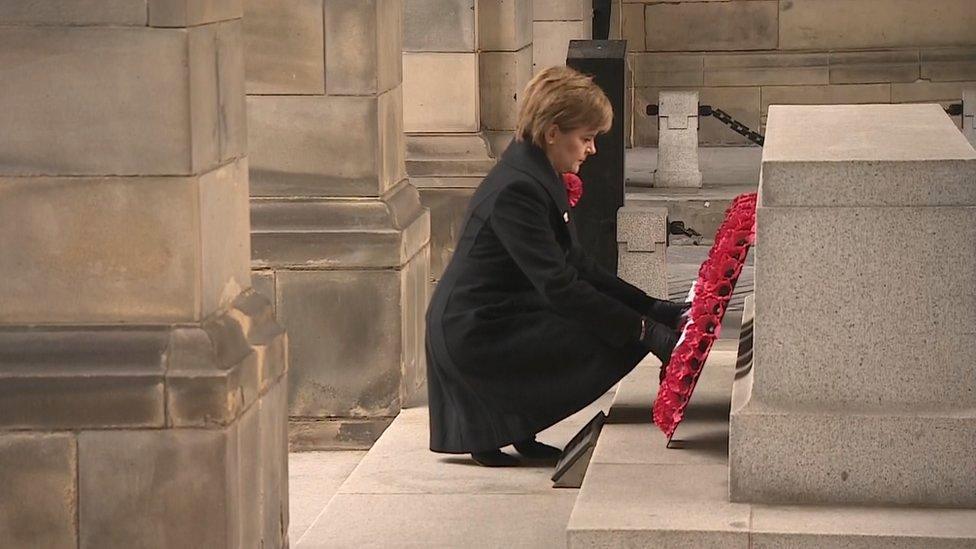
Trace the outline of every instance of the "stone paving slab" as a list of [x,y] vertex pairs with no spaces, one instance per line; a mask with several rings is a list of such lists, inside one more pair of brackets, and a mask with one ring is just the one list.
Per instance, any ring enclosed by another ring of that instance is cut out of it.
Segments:
[[366,454],[366,451],[321,451],[317,452],[298,452],[289,454],[289,503],[290,507],[289,528],[289,540],[294,544],[303,536],[315,520],[320,515],[343,482]]

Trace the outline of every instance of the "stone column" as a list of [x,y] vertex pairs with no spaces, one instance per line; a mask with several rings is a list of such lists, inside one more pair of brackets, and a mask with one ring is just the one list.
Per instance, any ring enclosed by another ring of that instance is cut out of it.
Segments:
[[700,188],[702,184],[702,175],[699,168],[698,132],[699,124],[698,108],[699,102],[698,91],[661,91],[659,102],[659,138],[657,162],[657,168],[653,175],[653,183],[655,187],[681,187]]
[[418,397],[425,384],[423,356],[423,319],[427,298],[430,221],[405,173],[401,82],[402,8],[401,0],[304,0],[297,2],[247,0],[245,14],[247,57],[248,116],[251,159],[252,264],[257,287],[274,299],[280,319],[290,331],[290,359],[293,366],[289,389],[292,441],[296,448],[369,446],[406,402]]
[[0,290],[0,537],[9,547],[283,547],[287,545],[286,340],[267,301],[251,290],[241,5],[240,1],[153,1],[92,3],[74,10],[58,1],[0,4],[0,110],[5,113],[0,146],[0,259],[5,268]]
[[533,73],[537,73],[545,68],[566,63],[569,41],[576,39],[590,39],[592,35],[592,0],[534,0],[533,25]]
[[976,293],[976,154],[938,104],[919,105],[771,106],[763,156],[756,253],[754,366],[751,375],[735,382],[748,397],[732,404],[729,459],[731,500],[736,502],[975,508],[976,472],[972,462],[976,434],[976,362]]
[[533,0],[479,0],[480,88],[481,125],[496,157],[502,153],[511,141],[517,121],[519,96],[532,77],[533,38],[532,29]]

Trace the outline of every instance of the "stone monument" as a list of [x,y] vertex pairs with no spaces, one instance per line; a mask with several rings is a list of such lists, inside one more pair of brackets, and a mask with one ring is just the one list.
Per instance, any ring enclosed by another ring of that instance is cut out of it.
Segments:
[[0,108],[5,114],[0,147],[0,261],[5,267],[0,296],[0,544],[9,547],[141,547],[278,548],[288,546],[286,339],[267,300],[251,290],[241,1],[150,0],[146,2],[87,3],[84,9],[61,2],[4,2],[0,8]]
[[692,91],[661,91],[659,102],[659,133],[657,167],[653,179],[653,186],[658,187],[677,187],[700,188],[702,184],[702,175],[699,168],[698,149],[698,137],[699,119],[698,115],[699,93]]
[[246,1],[248,143],[251,151],[252,264],[256,287],[274,299],[278,316],[290,333],[291,374],[288,398],[294,448],[369,447],[405,403],[419,398],[424,389],[423,318],[427,300],[430,221],[416,188],[409,183],[405,173],[401,79],[403,5],[400,0],[311,0],[299,2]]
[[972,459],[976,440],[976,292],[976,153],[938,104],[911,105],[773,106],[770,110],[762,168],[756,253],[754,366],[751,375],[738,381],[747,396],[732,405],[729,456],[731,501],[748,503],[976,508],[976,468]]

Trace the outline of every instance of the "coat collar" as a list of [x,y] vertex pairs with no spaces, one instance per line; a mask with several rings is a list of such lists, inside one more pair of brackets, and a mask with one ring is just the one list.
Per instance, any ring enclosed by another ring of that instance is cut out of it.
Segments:
[[515,169],[528,175],[541,184],[554,201],[562,214],[568,214],[569,210],[568,197],[560,176],[553,167],[542,149],[533,143],[526,141],[517,141],[513,140],[502,155],[501,162]]

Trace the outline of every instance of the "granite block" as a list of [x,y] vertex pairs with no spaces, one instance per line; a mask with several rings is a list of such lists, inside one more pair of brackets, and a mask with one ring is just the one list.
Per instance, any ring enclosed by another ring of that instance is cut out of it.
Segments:
[[778,1],[756,0],[745,2],[700,2],[656,3],[647,5],[645,11],[646,49],[650,51],[768,50],[777,48],[777,33]]
[[29,547],[41,549],[74,548],[78,546],[77,531],[78,527],[77,510],[78,501],[76,436],[72,433],[51,434],[45,433],[17,433],[6,431],[0,434],[0,484],[3,488],[3,497],[0,501],[0,532],[4,545],[12,547]]
[[325,56],[324,43],[323,0],[302,0],[287,2],[278,2],[266,0],[245,0],[243,21],[247,88],[247,94],[323,94],[325,90]]
[[654,176],[654,187],[701,187],[702,179],[698,159],[698,111],[699,99],[698,92],[665,91],[660,93],[659,106],[659,117],[658,164]]
[[891,84],[836,84],[832,85],[800,86],[762,86],[762,113],[767,113],[770,105],[795,105],[858,104],[891,103]]

